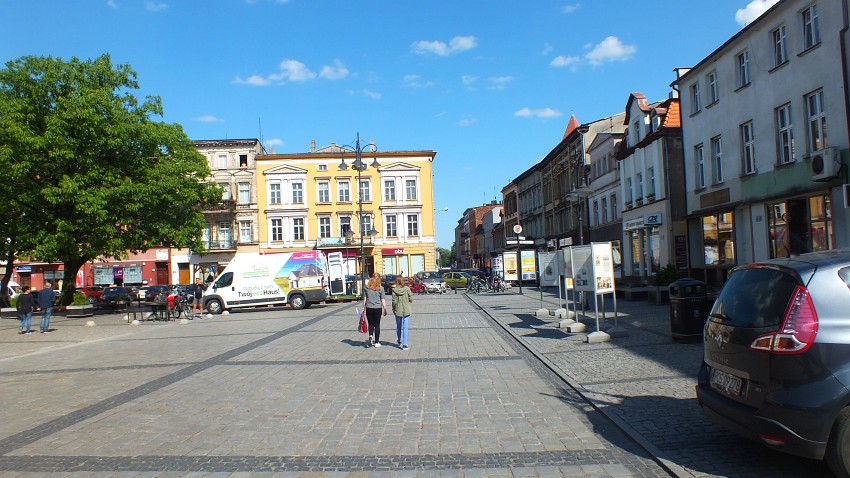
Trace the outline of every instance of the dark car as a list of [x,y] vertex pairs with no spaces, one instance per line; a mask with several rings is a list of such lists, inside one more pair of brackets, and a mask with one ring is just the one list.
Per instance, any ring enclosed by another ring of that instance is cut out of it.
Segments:
[[729,429],[779,451],[814,459],[825,459],[838,477],[850,477],[850,335],[850,249],[812,253],[733,268],[712,309],[703,330],[704,358],[698,377],[697,398],[707,416]]
[[167,295],[172,289],[172,285],[152,285],[148,286],[144,300],[148,302],[153,302],[156,297],[160,292],[165,292]]
[[103,293],[103,288],[100,286],[87,286],[83,287],[80,287],[76,289],[78,292],[82,292],[86,297],[89,302],[93,304],[101,301]]
[[382,276],[381,281],[386,294],[390,293],[393,286],[398,275],[394,274],[388,274]]
[[113,287],[108,287],[103,290],[102,302],[113,307],[126,307],[133,300],[133,296],[129,288],[121,286],[117,286]]

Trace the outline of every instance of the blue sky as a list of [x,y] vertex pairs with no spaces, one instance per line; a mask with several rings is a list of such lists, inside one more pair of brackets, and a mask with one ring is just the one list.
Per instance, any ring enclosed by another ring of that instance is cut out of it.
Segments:
[[191,139],[260,138],[277,153],[308,152],[310,145],[353,144],[358,131],[363,142],[374,140],[379,150],[433,150],[438,246],[450,248],[457,222],[466,208],[501,199],[501,187],[540,160],[560,142],[571,114],[582,124],[622,112],[630,92],[643,92],[651,102],[667,98],[675,68],[695,65],[777,0],[529,0],[194,0],[0,0],[0,59],[3,63],[25,55],[90,58],[109,52],[114,63],[129,63],[138,74],[142,94],[162,96],[166,122],[181,124]]

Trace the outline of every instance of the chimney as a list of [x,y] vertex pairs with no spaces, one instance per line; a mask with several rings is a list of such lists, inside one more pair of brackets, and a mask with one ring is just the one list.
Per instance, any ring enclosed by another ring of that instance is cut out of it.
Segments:
[[314,138],[313,140],[311,140],[310,152],[313,153],[317,152],[316,151],[316,142]]

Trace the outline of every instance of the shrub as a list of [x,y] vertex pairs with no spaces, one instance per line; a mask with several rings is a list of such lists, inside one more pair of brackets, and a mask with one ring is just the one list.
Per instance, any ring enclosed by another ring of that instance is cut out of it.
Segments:
[[680,273],[677,267],[673,263],[669,263],[659,270],[654,277],[653,284],[657,286],[666,286],[680,278]]

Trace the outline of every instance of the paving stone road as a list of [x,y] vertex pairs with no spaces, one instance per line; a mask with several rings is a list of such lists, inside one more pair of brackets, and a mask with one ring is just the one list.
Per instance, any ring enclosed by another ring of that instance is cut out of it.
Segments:
[[[588,344],[558,328],[554,317],[537,318],[533,313],[538,307],[556,308],[559,300],[551,293],[524,287],[524,293],[416,295],[408,352],[395,347],[394,318],[383,318],[382,348],[364,348],[351,304],[328,304],[297,312],[285,308],[257,309],[182,323],[147,322],[133,327],[120,315],[97,315],[94,328],[85,326],[86,319],[54,319],[55,334],[19,336],[15,320],[0,320],[0,388],[5,405],[0,414],[0,476],[43,476],[50,473],[76,477],[243,476],[554,476],[581,477],[827,477],[825,465],[772,452],[720,429],[704,418],[694,398],[694,378],[701,354],[701,345],[676,343],[670,339],[668,307],[619,301],[618,325],[627,335],[602,344]],[[593,331],[596,321],[582,316]]]

